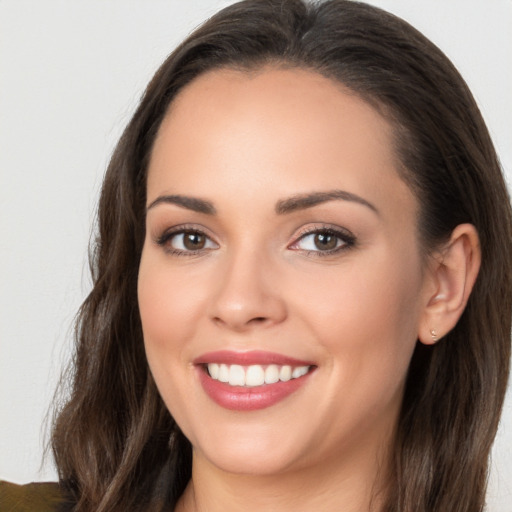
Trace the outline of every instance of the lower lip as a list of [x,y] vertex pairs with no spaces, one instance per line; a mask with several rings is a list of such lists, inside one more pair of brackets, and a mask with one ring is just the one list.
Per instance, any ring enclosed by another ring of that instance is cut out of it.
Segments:
[[311,369],[306,375],[285,382],[281,382],[254,387],[242,387],[234,386],[212,379],[202,367],[199,367],[199,377],[203,388],[208,396],[216,403],[222,407],[230,410],[243,411],[252,411],[267,408],[280,402],[299,389],[306,381],[311,373]]

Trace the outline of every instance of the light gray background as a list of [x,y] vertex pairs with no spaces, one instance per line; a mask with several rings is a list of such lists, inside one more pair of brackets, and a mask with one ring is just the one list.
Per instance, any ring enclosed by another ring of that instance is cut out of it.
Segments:
[[[70,353],[73,317],[89,288],[86,253],[100,184],[110,153],[150,77],[170,50],[204,19],[232,1],[226,0],[31,0],[0,0],[0,358],[0,478],[20,483],[57,477],[50,461],[41,467],[45,417],[62,367]],[[510,184],[512,176],[512,0],[374,0],[369,2],[387,9],[413,23],[447,53],[469,83],[493,136]],[[512,402],[510,392],[494,451],[488,500],[490,512],[512,512]]]

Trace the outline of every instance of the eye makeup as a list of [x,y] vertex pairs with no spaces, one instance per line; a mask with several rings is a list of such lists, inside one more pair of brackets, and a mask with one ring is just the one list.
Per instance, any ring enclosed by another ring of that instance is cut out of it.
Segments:
[[[347,229],[324,224],[317,224],[301,229],[295,237],[293,242],[286,247],[290,250],[301,252],[307,256],[318,257],[332,256],[350,249],[356,244],[356,237]],[[219,248],[219,244],[201,227],[191,224],[183,224],[167,229],[153,241],[169,254],[175,256],[197,256]]]
[[288,246],[289,249],[303,251],[309,256],[318,257],[332,256],[336,254],[350,249],[356,245],[356,236],[348,230],[337,226],[327,225],[315,225],[301,230],[293,243]]
[[189,225],[185,224],[172,227],[166,230],[159,236],[155,239],[155,243],[163,248],[168,254],[176,256],[195,256],[219,248],[219,246],[204,230],[194,225]]

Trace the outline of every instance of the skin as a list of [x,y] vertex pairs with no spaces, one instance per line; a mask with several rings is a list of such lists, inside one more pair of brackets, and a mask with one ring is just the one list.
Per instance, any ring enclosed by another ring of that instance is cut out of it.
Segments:
[[[417,339],[431,344],[430,328],[435,327],[439,338],[454,325],[464,306],[472,284],[462,286],[467,266],[478,269],[477,238],[470,227],[462,227],[445,249],[446,258],[426,260],[420,252],[417,234],[418,201],[397,173],[398,164],[392,150],[392,128],[372,107],[331,80],[305,70],[269,68],[250,73],[220,69],[200,76],[178,94],[162,124],[152,152],[147,181],[147,233],[140,266],[138,294],[147,357],[154,379],[168,408],[193,446],[193,476],[177,510],[287,510],[358,511],[379,510],[381,491],[385,491],[389,452],[403,394],[406,373]],[[250,412],[226,410],[211,400],[201,387],[193,360],[208,351],[223,350],[266,350],[315,363],[316,369],[300,389],[272,407]],[[285,213],[276,213],[276,204],[293,197],[335,190],[358,196],[333,199]],[[328,228],[351,233],[350,240],[335,239],[340,251],[324,254],[304,232]],[[205,233],[203,249],[188,252],[179,233],[159,244],[164,233],[184,227]],[[159,199],[171,194],[209,201],[216,214],[200,212]],[[447,261],[460,272],[451,272]]]

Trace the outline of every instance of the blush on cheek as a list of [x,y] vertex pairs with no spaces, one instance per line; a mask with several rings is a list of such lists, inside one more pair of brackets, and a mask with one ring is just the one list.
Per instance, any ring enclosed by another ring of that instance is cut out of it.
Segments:
[[165,352],[173,353],[175,358],[177,352],[191,339],[200,321],[199,315],[204,310],[200,287],[190,282],[185,282],[182,271],[180,277],[177,272],[171,272],[166,266],[162,266],[148,259],[142,262],[138,285],[138,296],[139,308],[146,347],[147,351],[157,349],[163,357]]

